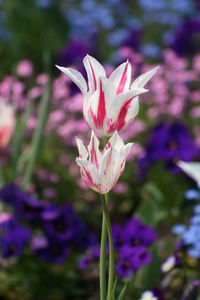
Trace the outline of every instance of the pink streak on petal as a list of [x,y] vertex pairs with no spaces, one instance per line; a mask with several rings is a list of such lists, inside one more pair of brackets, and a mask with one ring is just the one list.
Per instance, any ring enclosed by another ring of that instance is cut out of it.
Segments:
[[93,122],[96,128],[98,128],[97,119],[92,109],[91,110],[91,106],[89,110],[91,116],[93,120]]
[[92,73],[94,82],[94,88],[96,92],[97,87],[97,83],[94,70],[92,66],[92,64],[88,56],[88,59]]
[[[134,97],[130,99],[125,102],[122,107],[119,113],[118,118],[116,122],[117,123],[111,123],[111,121],[110,119],[107,125],[108,127],[108,133],[112,133],[113,131],[118,130],[118,131],[122,129],[122,128],[125,124],[125,120],[130,104],[134,98]],[[110,125],[109,123],[110,121]]]
[[[105,176],[107,173],[107,171],[111,162],[112,154],[112,148],[110,152],[110,153],[109,157],[107,161],[106,166],[104,173]],[[111,145],[110,147],[111,148]]]
[[98,126],[101,127],[103,126],[103,124],[106,114],[105,101],[105,97],[104,92],[102,88],[102,83],[100,79],[100,89],[99,102],[98,107],[97,118]]
[[102,83],[100,79],[100,88],[99,101],[98,105],[97,118],[95,115],[92,109],[90,107],[90,113],[93,120],[93,122],[96,128],[98,129],[103,127],[104,120],[106,115],[105,101],[105,97],[104,92],[102,88]]
[[132,103],[133,98],[132,98],[128,100],[127,100],[122,107],[119,113],[118,118],[116,124],[116,129],[119,131],[125,124],[125,120],[131,101]]
[[106,150],[110,148],[111,147],[111,143],[109,141],[106,145]]
[[128,62],[127,63],[125,69],[121,78],[120,82],[118,86],[117,93],[118,94],[122,93],[124,90],[125,85],[127,80],[127,76]]
[[98,170],[99,166],[97,158],[97,156],[94,143],[94,135],[92,141],[91,157],[91,161],[93,164],[94,162]]
[[81,168],[81,173],[85,181],[88,185],[89,187],[97,189],[97,185],[94,183],[91,175],[90,172],[86,171],[84,167],[82,170]]

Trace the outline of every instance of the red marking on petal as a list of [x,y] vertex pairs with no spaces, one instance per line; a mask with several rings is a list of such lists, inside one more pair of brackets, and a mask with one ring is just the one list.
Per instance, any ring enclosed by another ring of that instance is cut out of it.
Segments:
[[111,143],[109,141],[106,145],[106,150],[110,148],[111,147]]
[[102,87],[102,83],[100,79],[100,88],[99,99],[97,113],[97,117],[94,113],[90,107],[90,113],[93,120],[93,122],[96,128],[98,129],[103,127],[104,120],[106,115],[105,101],[105,97],[104,92]]
[[126,66],[120,81],[118,86],[117,93],[118,94],[122,93],[124,90],[125,85],[127,80],[127,76],[128,62],[127,62]]
[[100,79],[100,89],[99,102],[98,106],[97,119],[98,125],[99,127],[103,127],[103,123],[106,115],[105,100],[105,97],[104,92],[102,88],[102,83]]
[[119,130],[118,131],[122,129],[122,128],[125,124],[125,120],[129,107],[131,103],[134,98],[134,97],[130,99],[125,102],[121,108],[121,109],[118,116],[117,121],[114,123],[107,124],[109,128],[108,129],[108,133],[111,133],[115,131],[115,130]]
[[[112,148],[109,155],[106,165],[106,167],[104,173],[105,176],[107,173],[107,171],[111,162],[112,154]],[[111,146],[110,147],[111,149]]]
[[91,172],[89,172],[84,168],[82,166],[81,170],[81,174],[84,180],[87,184],[88,186],[96,190],[98,190],[98,185],[94,183],[93,179],[90,173]]
[[93,136],[92,142],[92,146],[90,155],[90,159],[93,164],[94,162],[98,170],[99,166],[97,156],[95,147],[94,142],[94,138]]
[[94,88],[96,92],[97,87],[97,83],[94,70],[92,66],[92,64],[88,56],[88,59],[92,73],[94,82]]

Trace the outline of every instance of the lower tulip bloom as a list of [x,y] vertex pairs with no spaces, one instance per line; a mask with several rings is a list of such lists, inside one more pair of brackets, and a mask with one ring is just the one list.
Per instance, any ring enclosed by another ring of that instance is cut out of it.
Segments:
[[6,147],[10,140],[12,136],[14,130],[15,122],[14,112],[11,106],[8,105],[0,101],[0,148],[2,148]]
[[124,169],[127,157],[132,147],[133,143],[129,143],[125,146],[123,141],[116,131],[112,137],[111,137],[105,147],[103,154],[99,149],[99,141],[93,132],[92,133],[90,143],[86,149],[81,139],[76,139],[79,152],[79,158],[75,159],[80,168],[82,177],[88,186],[101,194],[104,194],[110,191],[117,182]]

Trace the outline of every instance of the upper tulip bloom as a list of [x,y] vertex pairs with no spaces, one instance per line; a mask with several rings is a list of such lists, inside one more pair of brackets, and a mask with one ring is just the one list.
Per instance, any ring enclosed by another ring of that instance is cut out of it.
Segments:
[[110,138],[103,152],[104,153],[100,152],[99,147],[99,141],[92,131],[90,143],[86,150],[86,148],[83,143],[81,139],[76,139],[79,152],[79,158],[75,159],[80,168],[82,177],[89,187],[98,192],[104,194],[108,192],[116,183],[123,171],[125,166],[126,159],[132,147],[133,143],[129,143],[126,145],[124,145],[123,141],[120,137],[117,132]]
[[4,148],[9,142],[12,136],[15,124],[15,119],[14,112],[12,107],[0,101],[0,148]]
[[195,181],[196,181],[196,182],[200,187],[200,163],[196,162],[189,162],[179,161],[177,164],[183,171]]
[[57,66],[60,70],[70,77],[73,82],[78,86],[83,95],[84,100],[83,103],[83,111],[84,117],[94,132],[103,136],[111,136],[116,130],[119,131],[127,126],[134,119],[138,112],[139,108],[138,96],[148,90],[143,88],[150,78],[155,74],[159,67],[157,67],[147,72],[140,76],[131,84],[131,66],[128,61],[122,64],[111,74],[109,78],[106,77],[106,73],[103,66],[94,58],[88,55],[82,60],[88,76],[88,87],[84,78],[79,71],[70,68],[66,68]]

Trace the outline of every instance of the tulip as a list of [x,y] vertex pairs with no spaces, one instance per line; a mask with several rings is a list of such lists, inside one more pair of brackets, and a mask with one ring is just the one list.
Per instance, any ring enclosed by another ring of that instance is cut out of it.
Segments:
[[88,76],[88,87],[84,78],[81,73],[74,69],[57,66],[62,72],[69,76],[74,83],[78,86],[83,95],[83,113],[86,120],[95,133],[101,136],[111,136],[116,130],[119,131],[129,125],[133,120],[137,114],[139,109],[139,105],[138,96],[143,93],[147,92],[147,90],[143,88],[145,85],[156,72],[159,68],[157,67],[147,72],[140,76],[131,84],[131,66],[129,62],[122,63],[117,69],[113,71],[109,78],[106,77],[106,73],[102,65],[94,58],[88,55],[82,60]]
[[86,148],[81,140],[77,138],[76,139],[77,144],[79,152],[79,158],[75,159],[77,163],[80,168],[81,174],[83,179],[90,188],[102,194],[106,193],[115,185],[123,171],[125,166],[126,159],[132,147],[133,143],[129,143],[126,145],[124,145],[123,141],[116,131],[112,137],[111,137],[105,147],[104,151],[102,153],[99,149],[99,141],[92,131],[91,139],[88,147]]
[[179,161],[177,164],[183,171],[195,181],[196,181],[197,185],[199,185],[200,187],[200,163],[196,162],[189,162]]
[[9,105],[6,104],[1,101],[0,104],[0,148],[2,148],[6,147],[10,140],[12,136],[14,130],[15,122],[15,118],[13,108]]

